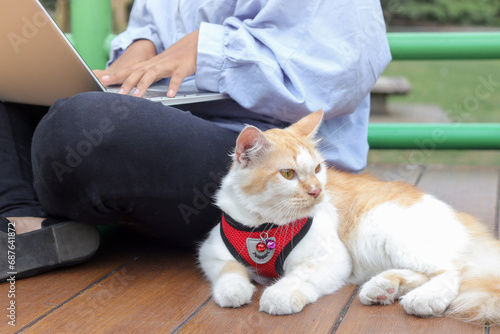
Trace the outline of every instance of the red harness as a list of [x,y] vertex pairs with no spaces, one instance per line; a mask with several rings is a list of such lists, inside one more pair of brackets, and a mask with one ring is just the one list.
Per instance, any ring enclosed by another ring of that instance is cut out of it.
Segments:
[[253,268],[258,275],[270,278],[277,278],[283,275],[283,266],[287,257],[294,247],[299,243],[309,230],[312,223],[312,217],[306,217],[285,225],[265,224],[253,228],[240,224],[227,215],[223,214],[221,218],[221,236],[228,249],[235,258],[240,262]]

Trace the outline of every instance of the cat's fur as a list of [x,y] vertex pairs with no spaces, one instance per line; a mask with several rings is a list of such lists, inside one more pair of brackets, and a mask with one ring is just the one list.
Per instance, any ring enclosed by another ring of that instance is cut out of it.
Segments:
[[[402,182],[382,182],[368,175],[352,175],[327,167],[317,149],[314,137],[323,115],[321,110],[306,117],[284,130],[275,129],[262,132],[253,127],[246,127],[237,140],[232,167],[216,196],[216,203],[220,209],[242,224],[251,227],[270,222],[283,225],[305,216],[314,217],[309,233],[291,252],[284,264],[285,274],[266,288],[260,300],[260,310],[273,314],[289,314],[301,311],[303,307],[324,295],[332,293],[347,283],[363,284],[360,294],[362,304],[390,304],[398,299],[407,313],[423,317],[449,314],[472,322],[500,325],[500,243],[487,233],[481,224],[469,215],[455,211],[445,203]],[[258,278],[252,270],[236,261],[224,244],[217,225],[200,247],[199,258],[202,269],[212,284],[214,301],[222,307],[238,307],[251,302],[255,288],[251,281]],[[295,170],[294,178],[288,180],[279,172],[285,169]]]

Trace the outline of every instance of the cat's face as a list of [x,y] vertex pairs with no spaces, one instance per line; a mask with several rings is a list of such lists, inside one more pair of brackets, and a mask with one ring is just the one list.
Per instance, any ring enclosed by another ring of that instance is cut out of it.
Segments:
[[265,222],[272,222],[276,224],[285,224],[295,220],[312,214],[316,205],[323,200],[326,181],[326,166],[320,154],[315,147],[314,135],[322,118],[322,112],[318,111],[286,129],[275,129],[262,132],[252,127],[247,127],[239,136],[234,158],[234,164],[231,172],[237,180],[236,186],[240,195],[238,200],[243,200],[247,209],[259,214],[263,221],[255,222],[256,225]]

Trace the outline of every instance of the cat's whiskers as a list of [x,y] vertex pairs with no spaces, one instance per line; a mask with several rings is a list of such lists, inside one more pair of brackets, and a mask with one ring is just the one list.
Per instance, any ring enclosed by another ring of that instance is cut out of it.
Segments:
[[282,225],[285,223],[289,222],[289,221],[293,216],[293,212],[290,211],[294,208],[291,206],[289,201],[285,200],[284,200],[277,204],[277,207],[271,209],[271,215],[273,218],[273,222]]
[[330,137],[334,135],[339,131],[345,126],[350,123],[350,120],[347,120],[346,122],[341,125],[334,131],[329,135],[323,139],[326,140],[330,138]]
[[[294,200],[286,201],[286,205],[283,205],[282,209],[283,213],[281,213],[282,215],[282,220],[285,224],[286,223],[297,220],[297,219],[302,218],[300,213],[309,206],[311,206],[312,205],[305,206],[301,203],[307,202],[309,202],[308,201],[304,199],[299,199],[301,200]],[[311,204],[314,205],[314,203]]]
[[291,204],[293,203],[287,202],[286,205],[283,205],[280,211],[282,212],[278,213],[277,211],[277,216],[280,217],[280,224],[286,224],[299,218],[298,215],[300,210],[294,205]]
[[[356,137],[352,137],[350,138],[345,138],[339,139],[335,141],[326,143],[324,146],[322,143],[318,146],[318,149],[322,150],[333,149],[348,145],[352,144],[355,141],[350,141],[356,139]],[[342,142],[345,141],[349,141],[340,145],[336,145],[336,143]]]
[[251,226],[258,226],[269,223],[274,223],[278,218],[282,218],[284,213],[286,213],[288,209],[285,201],[279,201],[279,202],[268,208],[257,216],[254,221],[248,223]]
[[332,142],[328,140],[330,137],[336,135],[338,131],[339,131],[345,126],[350,123],[350,119],[340,126],[333,132],[326,137],[322,138],[318,141],[316,143],[316,147],[321,150],[332,149],[337,148],[342,146],[340,146],[336,145],[336,143],[348,140],[358,139],[356,137],[346,138],[345,137]]
[[272,213],[273,216],[279,216],[283,214],[282,212],[286,212],[288,209],[289,203],[288,199],[285,198],[280,200],[272,206],[267,209],[265,213],[269,215],[268,211]]

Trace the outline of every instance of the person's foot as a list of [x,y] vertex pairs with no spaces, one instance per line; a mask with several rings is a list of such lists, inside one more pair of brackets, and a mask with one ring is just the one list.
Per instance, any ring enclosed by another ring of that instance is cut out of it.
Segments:
[[7,219],[11,222],[15,222],[15,229],[17,234],[21,234],[29,232],[36,230],[41,229],[42,225],[42,223],[45,219],[46,218],[32,217],[7,217]]
[[[97,227],[62,219],[48,218],[41,221],[21,219],[19,225],[16,218],[7,219],[0,216],[0,283],[9,279],[16,279],[24,278],[39,274],[59,267],[73,265],[89,259],[97,250],[99,246],[99,235]],[[15,230],[20,228],[23,233],[15,233]]]

